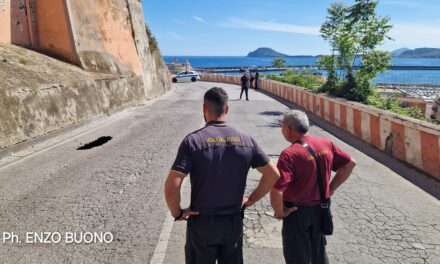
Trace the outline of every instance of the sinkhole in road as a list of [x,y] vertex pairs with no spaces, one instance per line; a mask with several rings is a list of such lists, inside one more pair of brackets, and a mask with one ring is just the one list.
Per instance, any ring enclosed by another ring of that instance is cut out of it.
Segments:
[[79,150],[87,150],[104,145],[105,144],[109,141],[113,139],[112,138],[111,136],[103,136],[93,141],[89,142],[78,148],[76,149]]

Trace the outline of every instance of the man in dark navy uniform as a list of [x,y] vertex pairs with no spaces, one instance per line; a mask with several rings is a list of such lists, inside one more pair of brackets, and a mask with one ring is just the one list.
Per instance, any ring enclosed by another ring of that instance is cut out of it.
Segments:
[[240,80],[241,80],[241,85],[240,100],[241,100],[243,93],[244,92],[245,92],[246,98],[246,100],[249,100],[248,95],[248,88],[249,80],[246,74],[247,73],[244,73]]
[[258,68],[256,69],[255,78],[255,84],[254,86],[255,90],[258,90],[259,86],[259,76],[260,76]]
[[[177,156],[165,184],[165,195],[168,206],[175,220],[188,220],[185,251],[186,263],[214,264],[217,260],[219,264],[225,263],[230,264],[243,263],[242,249],[243,237],[243,221],[241,211],[244,206],[249,207],[258,201],[268,193],[280,177],[276,167],[250,136],[231,127],[224,122],[228,111],[228,94],[221,88],[214,87],[206,92],[204,98],[203,110],[206,123],[205,127],[190,134],[185,137],[179,148]],[[251,167],[262,173],[262,177],[258,186],[248,198],[243,196],[248,172]],[[180,204],[180,191],[183,178],[190,173],[191,189],[191,203],[189,208],[181,209]]]

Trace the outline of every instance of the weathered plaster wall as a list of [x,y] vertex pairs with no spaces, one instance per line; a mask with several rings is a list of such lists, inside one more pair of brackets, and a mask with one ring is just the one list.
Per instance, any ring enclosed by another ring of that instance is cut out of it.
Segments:
[[[358,103],[330,97],[323,94],[315,94],[300,87],[279,82],[267,80],[261,80],[259,87],[268,92],[283,98],[300,106],[338,127],[347,131],[363,140],[388,153],[398,159],[406,162],[422,170],[440,180],[440,126],[433,125],[428,123],[403,116]],[[240,84],[240,76],[208,75],[203,75],[201,80],[227,83]]]
[[[0,24],[0,39],[5,42],[19,44],[81,66],[82,69],[32,51],[9,44],[0,45],[0,148],[5,148],[12,145],[88,119],[96,115],[115,111],[126,106],[139,103],[160,95],[171,88],[170,77],[166,66],[158,49],[150,49],[145,27],[141,2],[136,0],[0,0],[0,15],[10,13],[5,23]],[[16,24],[6,26],[9,20]],[[8,34],[7,28],[13,29]]]
[[59,84],[55,84],[51,86],[41,87],[37,90],[31,89],[23,89],[19,91],[0,91],[0,118],[2,122],[0,126],[0,149],[28,139],[44,135],[52,131],[87,120],[98,115],[111,113],[129,105],[133,105],[141,102],[144,95],[142,89],[132,89],[135,87],[142,87],[140,78],[128,76],[129,77],[103,79],[75,82],[63,85]]
[[118,74],[128,74],[142,75],[142,70],[139,58],[136,49],[136,45],[134,41],[130,15],[126,0],[66,0],[67,7],[69,12],[70,22],[72,26],[73,37],[75,42],[75,48],[83,68],[89,71]]
[[29,33],[28,19],[26,15],[26,0],[10,0],[10,10],[11,18],[10,16],[11,24],[11,43],[22,46],[30,46],[31,44]]
[[64,0],[39,0],[35,2],[35,8],[36,18],[35,18],[37,43],[36,42],[34,48],[41,50],[49,54],[54,55],[75,64],[79,64],[79,60],[75,51],[67,9]]
[[128,106],[144,102],[146,97],[143,86],[142,78],[138,76],[119,76],[86,72],[74,66],[26,49],[11,45],[0,45],[0,149],[36,137],[40,136],[61,128],[84,121],[101,114],[108,114]]
[[150,48],[144,20],[141,1],[136,0],[0,0],[0,11],[2,15],[1,32],[0,38],[3,42],[16,44],[37,50],[80,66],[87,71],[125,75],[133,75],[142,76],[143,84],[147,98],[156,97],[171,87],[170,78],[168,71],[158,49],[154,50]]
[[10,0],[0,0],[0,43],[10,43],[11,41],[11,12],[10,14],[11,9],[10,4]]

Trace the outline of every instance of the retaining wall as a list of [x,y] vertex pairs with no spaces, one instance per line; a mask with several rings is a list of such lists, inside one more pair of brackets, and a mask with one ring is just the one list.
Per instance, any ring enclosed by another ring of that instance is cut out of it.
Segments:
[[[150,48],[142,8],[142,0],[0,0],[0,149],[89,119],[96,115],[112,112],[129,105],[137,104],[158,96],[171,89],[171,79],[159,49],[155,46]],[[41,54],[47,54],[72,64],[68,64]]]
[[[270,80],[260,80],[259,84],[259,88],[296,104],[338,127],[347,131],[359,138],[388,153],[399,160],[406,162],[416,167],[440,180],[440,127],[432,124],[382,110],[362,104],[349,101],[342,99],[330,97],[324,94],[316,94],[308,91],[300,87]],[[202,75],[202,80],[207,81],[240,84],[240,76],[208,75]]]
[[[98,115],[109,114],[131,105],[136,105],[145,102],[151,95],[145,90],[142,76],[132,75],[119,75],[88,72],[75,66],[18,46],[7,44],[0,44],[0,150],[30,139],[45,135],[56,130],[88,120]],[[147,73],[159,79],[163,79],[163,83],[158,83],[154,88],[157,94],[165,92],[168,87],[166,83],[167,79],[163,72],[167,69],[161,68],[160,64]],[[157,52],[153,52],[157,56],[161,55]],[[150,63],[156,63],[155,59]]]
[[135,105],[144,102],[145,95],[142,86],[142,80],[138,77],[127,76],[125,77],[114,77],[102,79],[97,79],[83,80],[66,84],[56,84],[43,86],[36,89],[24,89],[9,91],[0,90],[0,149],[2,149],[27,140],[41,136],[53,131],[91,119],[93,117],[104,114],[109,114],[122,109],[130,105]]

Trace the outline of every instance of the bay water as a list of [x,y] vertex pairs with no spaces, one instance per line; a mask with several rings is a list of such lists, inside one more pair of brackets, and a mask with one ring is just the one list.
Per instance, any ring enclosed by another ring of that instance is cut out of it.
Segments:
[[[171,63],[176,59],[182,64],[186,59],[190,62],[193,68],[208,68],[231,67],[244,68],[267,67],[272,65],[273,58],[263,57],[228,56],[227,56],[164,56],[165,63]],[[378,75],[373,82],[376,83],[390,83],[413,84],[440,84],[440,70],[390,70]],[[440,66],[440,59],[408,58],[392,58],[393,65],[398,66]],[[315,66],[318,59],[317,57],[293,57],[291,58],[285,58],[286,62],[286,65],[301,66],[308,65]],[[230,74],[240,74],[238,73],[227,73]]]

